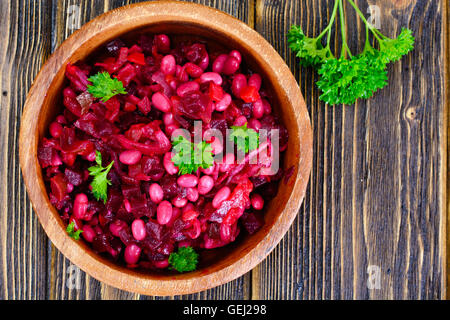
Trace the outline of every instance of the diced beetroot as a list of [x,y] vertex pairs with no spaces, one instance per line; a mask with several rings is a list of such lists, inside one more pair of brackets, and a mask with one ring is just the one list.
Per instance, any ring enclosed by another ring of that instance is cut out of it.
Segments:
[[65,177],[61,172],[50,179],[50,185],[52,194],[55,196],[58,201],[62,201],[66,195],[67,193],[67,181]]
[[106,207],[108,211],[115,212],[117,212],[121,206],[123,202],[123,198],[122,194],[118,191],[114,189],[111,189],[108,193],[108,198],[106,203]]
[[159,84],[153,84],[149,86],[149,87],[152,92],[161,92],[163,91],[163,87]]
[[242,115],[242,112],[238,109],[234,103],[231,103],[229,107],[224,111],[224,115],[226,120],[229,125],[231,125],[233,124],[235,119]]
[[70,148],[66,149],[65,151],[72,153],[78,154],[79,155],[86,156],[92,153],[95,149],[93,142],[89,141],[90,140],[86,140],[84,141],[77,141],[72,144]]
[[61,152],[62,161],[68,166],[70,167],[74,165],[76,158],[76,154],[69,152]]
[[130,212],[128,212],[122,205],[117,211],[115,218],[119,219],[125,222],[129,225],[131,225],[135,218],[133,214]]
[[101,226],[106,227],[109,223],[113,221],[114,217],[114,215],[112,212],[105,210],[104,210],[100,212],[98,216],[99,222]]
[[135,241],[132,235],[130,228],[125,228],[121,230],[120,229],[119,234],[120,240],[127,246],[130,244],[134,243]]
[[220,224],[215,222],[211,222],[213,223],[208,224],[207,233],[209,237],[209,238],[214,239],[220,239]]
[[255,189],[260,187],[268,182],[267,177],[263,176],[258,176],[254,177],[251,177],[249,178],[252,182],[254,186]]
[[38,159],[40,164],[42,168],[45,168],[52,165],[52,160],[56,151],[51,147],[39,147],[37,153]]
[[163,233],[163,226],[159,224],[155,221],[150,219],[146,224],[146,229],[148,233],[150,238],[153,238],[157,240],[161,240]]
[[223,137],[227,136],[226,135],[226,130],[229,129],[228,125],[226,120],[222,118],[223,119],[215,119],[213,118],[210,123],[210,125],[211,129],[215,129],[220,131],[221,132]]
[[57,166],[49,166],[51,167],[47,167],[45,171],[45,176],[49,178],[50,178],[55,175],[59,173],[60,173],[60,168]]
[[146,125],[141,123],[139,124],[135,124],[131,125],[129,129],[125,132],[125,137],[136,142],[137,142],[141,139],[142,135],[142,128]]
[[196,64],[199,64],[202,59],[207,55],[206,49],[204,44],[195,43],[186,49],[185,54],[186,59]]
[[120,69],[117,75],[117,79],[122,82],[125,87],[133,80],[136,75],[136,70],[134,66],[130,64],[126,64],[125,66]]
[[144,125],[141,130],[142,132],[142,136],[146,138],[151,139],[155,138],[158,133],[159,133],[160,129],[161,122],[160,120],[156,120]]
[[140,47],[142,48],[143,52],[147,54],[151,54],[152,50],[153,42],[153,37],[152,37],[148,35],[144,34],[142,35],[141,36],[139,42]]
[[82,92],[86,91],[88,83],[89,85],[88,77],[85,72],[84,72],[78,67],[69,63],[68,65],[67,63],[65,75],[70,81],[73,88],[74,89],[80,92]]
[[203,243],[204,248],[208,249],[212,249],[216,248],[221,247],[228,244],[220,239],[213,239],[208,236],[208,234],[204,234],[204,245]]
[[124,47],[125,45],[123,41],[119,39],[115,39],[107,43],[105,47],[108,52],[113,56],[114,56],[118,55],[120,48]]
[[224,92],[221,86],[218,85],[211,81],[209,85],[209,95],[210,99],[216,102],[220,101],[223,97],[224,96]]
[[127,101],[128,101],[133,104],[137,105],[139,103],[140,99],[137,97],[133,95],[128,95],[127,97]]
[[128,55],[127,60],[128,58],[128,61],[141,65],[145,65],[145,58],[143,53],[139,52],[132,52],[132,53]]
[[[95,124],[95,130],[102,140],[107,140],[110,136],[119,132],[119,129],[112,124],[111,122],[105,121],[97,121]],[[111,119],[114,119],[114,116],[111,116]]]
[[142,216],[147,214],[149,210],[147,206],[147,200],[145,196],[142,193],[140,197],[134,197],[130,203],[130,212],[132,212],[136,218],[138,218]]
[[[111,74],[115,72],[116,71],[115,66],[116,59],[112,57],[109,57],[107,58],[101,62],[95,63],[96,68],[97,67],[100,67],[107,71],[107,72]],[[119,48],[117,51],[117,55],[119,52]]]
[[152,180],[156,181],[160,179],[164,173],[165,171],[161,158],[157,156],[144,156],[141,161],[142,171],[145,175],[149,176]]
[[128,48],[124,47],[123,47],[121,48],[120,48],[118,57],[114,66],[114,71],[116,71],[118,70],[126,63],[128,54]]
[[96,235],[93,240],[92,245],[94,250],[100,253],[104,252],[108,252],[111,248],[112,249],[111,245],[112,237],[110,234],[106,234],[102,234]]
[[141,197],[142,194],[141,191],[140,187],[136,185],[124,185],[122,186],[122,190],[123,196],[127,199],[131,199]]
[[128,166],[128,175],[133,178],[137,180],[144,181],[149,181],[151,180],[149,176],[145,175],[142,171],[141,165],[140,163],[136,163],[138,164]]
[[132,112],[136,110],[136,105],[129,102],[125,102],[124,109],[124,111],[128,112]]
[[252,86],[246,86],[241,90],[240,95],[241,99],[247,103],[254,102],[260,99],[260,96],[256,87]]
[[61,218],[62,218],[64,222],[68,223],[69,217],[68,212],[73,209],[72,208],[72,204],[73,200],[72,199],[68,194],[60,201],[50,192],[49,197],[51,203],[56,209],[60,211]]
[[119,114],[120,108],[120,103],[116,97],[113,97],[107,101],[105,103],[107,110],[105,117],[108,120],[112,122],[115,122],[117,119]]
[[253,188],[253,185],[250,180],[247,179],[246,181],[243,181],[235,187],[233,191],[227,200],[223,201],[219,208],[216,210],[216,214],[220,215],[224,224],[230,225],[234,224],[239,218],[243,213],[246,206],[249,201],[249,195]]
[[75,134],[75,130],[74,128],[64,127],[63,131],[60,137],[60,146],[63,151],[69,151],[77,139]]
[[77,171],[74,169],[66,168],[64,172],[66,178],[68,182],[75,186],[77,186],[81,185],[83,181],[83,177],[82,173]]
[[191,92],[182,97],[181,103],[176,106],[174,104],[174,110],[177,114],[185,116],[192,119],[200,119],[207,123],[211,122],[212,108],[212,102],[208,95],[197,92]]
[[137,93],[142,97],[146,96],[150,96],[152,92],[152,87],[150,86],[140,85],[137,89]]
[[252,103],[248,103],[242,102],[238,101],[240,102],[236,102],[235,104],[238,109],[240,109],[240,113],[248,119],[251,118],[253,105]]
[[210,220],[210,219],[212,215],[216,210],[212,205],[212,202],[207,202],[201,207],[202,208],[197,210],[206,218],[204,219]]
[[263,217],[260,213],[256,213],[252,212],[251,213],[245,214],[243,215],[241,220],[242,220],[243,225],[249,234],[253,234],[258,230],[261,228],[264,223],[264,221]]
[[137,105],[137,106],[142,113],[146,115],[147,114],[150,112],[151,108],[151,104],[149,99],[146,95],[142,100],[141,99]]
[[182,192],[182,188],[177,184],[177,177],[175,176],[166,175],[161,179],[160,183],[161,187],[163,190],[165,199],[170,199],[178,195]]
[[74,115],[78,117],[82,116],[83,110],[76,98],[73,98],[69,96],[65,96],[63,100],[63,103],[66,108]]
[[91,109],[93,113],[96,117],[96,119],[101,121],[105,118],[107,110],[105,104],[103,103],[94,103],[91,105]]
[[139,52],[137,53],[142,53],[143,51],[141,47],[135,44],[130,47],[128,52],[130,56],[133,53]]

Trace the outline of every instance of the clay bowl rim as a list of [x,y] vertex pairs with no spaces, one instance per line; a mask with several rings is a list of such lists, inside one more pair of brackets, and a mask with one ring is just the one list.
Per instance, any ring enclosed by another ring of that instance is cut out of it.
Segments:
[[[221,11],[203,5],[171,1],[158,1],[133,4],[109,11],[97,17],[84,25],[61,44],[46,62],[35,79],[27,97],[22,116],[19,141],[19,155],[22,172],[28,193],[40,222],[51,241],[70,261],[94,278],[120,289],[142,294],[164,296],[194,293],[218,286],[233,280],[246,273],[263,261],[279,242],[288,230],[296,216],[305,194],[312,164],[312,131],[308,112],[297,82],[285,62],[268,42],[257,32],[241,21]],[[89,46],[89,40],[103,33],[114,33],[114,28],[123,27],[128,33],[127,24],[138,24],[133,29],[148,25],[174,21],[205,27],[226,35],[230,35],[251,47],[251,55],[263,61],[270,61],[269,71],[275,75],[283,91],[286,102],[296,114],[295,124],[298,129],[303,152],[298,157],[298,171],[290,179],[295,178],[290,196],[273,225],[264,238],[251,249],[234,262],[221,268],[211,268],[212,272],[193,272],[170,277],[138,273],[107,261],[96,254],[87,246],[70,238],[64,230],[64,226],[55,208],[50,204],[42,177],[41,169],[37,160],[37,148],[39,136],[38,122],[47,94],[54,77],[69,61],[73,62],[76,51],[85,46]]]

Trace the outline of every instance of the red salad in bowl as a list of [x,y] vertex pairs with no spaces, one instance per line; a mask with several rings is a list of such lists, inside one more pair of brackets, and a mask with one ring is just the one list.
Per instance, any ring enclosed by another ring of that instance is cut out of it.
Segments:
[[270,94],[261,76],[248,68],[239,51],[210,49],[207,41],[197,40],[176,41],[163,34],[153,36],[144,34],[137,41],[126,43],[119,39],[107,43],[100,53],[87,61],[67,65],[65,75],[68,82],[62,93],[62,111],[49,126],[49,135],[41,140],[38,149],[38,157],[51,201],[66,224],[68,234],[76,240],[83,239],[96,251],[132,268],[174,270],[184,272],[195,270],[204,250],[212,250],[233,243],[241,232],[253,234],[264,225],[264,201],[275,196],[283,171],[279,166],[281,154],[287,149],[288,131],[272,111]]

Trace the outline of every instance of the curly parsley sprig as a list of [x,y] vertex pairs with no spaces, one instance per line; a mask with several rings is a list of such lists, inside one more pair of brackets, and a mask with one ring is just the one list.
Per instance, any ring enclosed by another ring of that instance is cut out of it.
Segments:
[[80,230],[76,230],[75,232],[75,222],[73,221],[67,226],[66,231],[70,237],[74,239],[75,240],[79,240],[80,236],[80,234],[84,231]]
[[101,199],[106,203],[107,199],[107,186],[112,184],[109,179],[108,181],[107,175],[115,162],[113,161],[106,167],[102,167],[102,157],[100,152],[96,150],[96,157],[95,162],[96,160],[97,165],[89,167],[88,170],[90,173],[88,174],[95,177],[91,183],[92,192],[97,201]]
[[212,148],[211,144],[204,141],[196,144],[192,143],[188,140],[182,135],[178,135],[175,139],[172,144],[173,144],[173,151],[172,149],[173,156],[171,160],[179,169],[178,173],[179,175],[188,174],[196,171],[200,168],[206,169],[213,165],[213,161]]
[[[347,43],[346,24],[343,7],[343,0],[335,0],[334,6],[329,23],[325,29],[315,38],[310,38],[305,35],[301,27],[293,25],[288,34],[288,40],[290,47],[300,59],[300,64],[307,66],[312,66],[317,69],[320,76],[317,86],[322,92],[320,99],[329,104],[351,104],[360,98],[368,99],[378,90],[387,85],[387,64],[398,60],[412,50],[414,45],[414,38],[411,30],[403,28],[397,38],[392,39],[384,35],[367,21],[353,0],[347,0],[354,9],[365,25],[366,33],[365,45],[362,53],[356,55],[352,54]],[[336,22],[337,15],[339,15],[342,43],[340,56],[335,56],[332,52],[330,46],[332,27]],[[378,49],[371,45],[369,37],[370,32],[378,44]],[[326,46],[322,46],[322,39],[327,34]]]
[[250,128],[247,128],[247,122],[244,126],[231,126],[232,131],[230,135],[229,134],[229,139],[235,143],[238,149],[245,153],[246,153],[259,147],[259,134],[254,130]]
[[96,98],[100,98],[104,102],[105,102],[114,96],[118,94],[125,94],[127,93],[124,87],[122,82],[115,78],[111,78],[110,74],[107,72],[100,72],[88,78],[88,80],[93,84],[87,86],[87,89],[90,94]]
[[169,263],[171,266],[171,268],[176,270],[179,272],[186,272],[195,270],[197,266],[198,260],[198,255],[192,247],[180,247],[177,252],[172,252],[169,257]]

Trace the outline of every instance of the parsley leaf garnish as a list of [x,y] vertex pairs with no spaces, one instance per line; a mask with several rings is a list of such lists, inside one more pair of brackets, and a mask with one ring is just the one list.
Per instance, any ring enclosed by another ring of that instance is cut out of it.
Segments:
[[[329,104],[352,104],[359,98],[369,99],[377,90],[387,86],[387,64],[398,60],[412,50],[414,46],[414,38],[411,30],[403,28],[397,38],[388,38],[368,22],[353,0],[347,0],[354,9],[365,25],[366,35],[365,46],[363,52],[353,56],[347,43],[346,26],[346,20],[344,14],[344,0],[335,0],[334,6],[329,23],[321,33],[315,38],[308,38],[299,26],[292,26],[287,36],[290,47],[300,59],[300,64],[307,66],[312,66],[318,70],[320,78],[316,84],[322,92],[320,99]],[[336,22],[337,15],[339,15],[342,43],[340,56],[333,55],[330,46],[333,26]],[[378,50],[372,45],[369,38],[369,31],[373,34],[374,39],[378,44]],[[327,35],[326,47],[322,43],[322,38]]]
[[84,231],[80,230],[75,231],[75,224],[73,220],[67,227],[66,230],[69,236],[76,240],[79,240],[80,236],[80,234]]
[[115,78],[111,78],[110,74],[107,72],[100,72],[94,75],[87,79],[93,84],[87,86],[87,91],[91,94],[96,98],[100,98],[104,102],[105,102],[114,96],[118,94],[125,94],[127,93],[124,88],[122,82]]
[[229,136],[230,141],[234,141],[238,149],[246,153],[259,147],[259,134],[254,130],[250,128],[247,128],[247,122],[244,126],[231,126],[233,132]]
[[321,43],[319,38],[308,38],[304,33],[300,26],[293,25],[290,30],[288,34],[288,42],[291,49],[295,52],[297,57],[301,58],[299,63],[305,66],[320,66],[321,63],[329,57],[331,56],[331,52],[328,47],[323,47]]
[[102,167],[102,157],[100,152],[96,150],[96,158],[95,160],[97,164],[96,166],[92,166],[88,168],[89,174],[95,177],[91,183],[92,191],[95,198],[98,200],[102,199],[106,204],[107,198],[107,186],[111,184],[110,180],[107,179],[107,175],[113,165],[114,161],[111,162],[106,168]]
[[169,261],[171,268],[176,270],[179,272],[183,272],[192,271],[196,269],[198,261],[198,255],[192,247],[180,247],[177,252],[172,252],[169,257]]
[[173,142],[173,147],[172,154],[173,152],[172,162],[177,166],[179,170],[178,174],[181,175],[190,173],[195,172],[200,168],[206,169],[212,165],[213,165],[213,161],[212,148],[211,144],[204,141],[197,144],[192,143],[188,140],[182,135],[179,135]]

